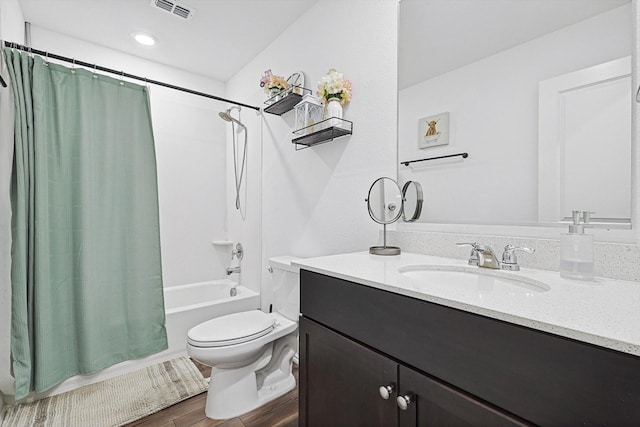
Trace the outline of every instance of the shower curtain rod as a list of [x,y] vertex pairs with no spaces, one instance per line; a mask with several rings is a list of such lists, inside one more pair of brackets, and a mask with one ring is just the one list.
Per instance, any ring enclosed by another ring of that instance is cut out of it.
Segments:
[[128,78],[137,80],[180,91],[199,96],[220,101],[229,103],[258,111],[262,110],[258,107],[231,100],[175,85],[131,74],[90,63],[40,50],[34,49],[30,47],[11,42],[5,41],[3,46],[43,56],[48,59],[53,59],[73,64],[78,65]]

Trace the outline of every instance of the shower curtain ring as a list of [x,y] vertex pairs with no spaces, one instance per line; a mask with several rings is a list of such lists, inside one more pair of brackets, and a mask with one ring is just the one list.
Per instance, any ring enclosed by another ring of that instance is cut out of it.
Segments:
[[72,62],[71,73],[74,74],[75,74],[76,70],[75,72],[75,58],[73,58]]
[[46,52],[45,53],[45,57],[44,66],[47,66],[47,68],[49,64],[49,60],[48,55],[49,55],[48,51]]
[[124,85],[124,71],[121,71],[120,85],[122,85],[120,86]]
[[97,80],[98,76],[96,72],[96,65],[94,62],[93,67],[93,78],[96,78]]

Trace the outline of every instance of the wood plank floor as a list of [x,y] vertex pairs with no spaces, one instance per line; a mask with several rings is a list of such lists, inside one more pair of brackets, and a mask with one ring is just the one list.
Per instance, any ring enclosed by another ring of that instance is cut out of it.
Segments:
[[[262,407],[236,418],[228,420],[213,420],[206,417],[204,412],[206,399],[206,392],[188,399],[149,416],[129,424],[125,427],[238,427],[298,427],[298,386],[295,389]],[[210,376],[210,368],[194,362],[206,378]],[[298,367],[294,364],[293,374],[298,382]]]

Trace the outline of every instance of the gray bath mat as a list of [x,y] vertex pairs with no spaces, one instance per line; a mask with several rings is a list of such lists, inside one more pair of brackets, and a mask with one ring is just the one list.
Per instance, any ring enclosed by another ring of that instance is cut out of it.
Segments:
[[47,427],[71,427],[78,426],[107,427],[120,426],[144,417],[207,390],[208,384],[200,372],[187,357],[178,358],[129,373],[34,402],[5,407],[0,418],[0,427],[30,426]]

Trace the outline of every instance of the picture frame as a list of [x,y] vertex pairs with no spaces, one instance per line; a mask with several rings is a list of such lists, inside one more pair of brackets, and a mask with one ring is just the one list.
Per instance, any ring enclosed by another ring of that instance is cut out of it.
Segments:
[[418,121],[418,148],[422,149],[449,144],[449,112],[444,112],[439,114],[420,118]]

